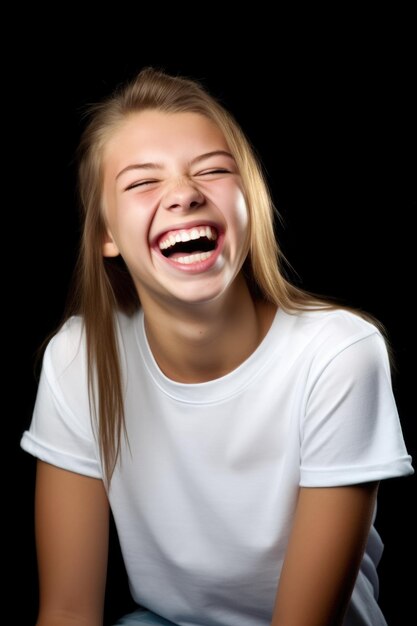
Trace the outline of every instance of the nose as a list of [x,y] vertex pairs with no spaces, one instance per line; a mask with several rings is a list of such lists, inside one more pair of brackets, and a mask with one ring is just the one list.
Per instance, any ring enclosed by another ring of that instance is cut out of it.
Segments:
[[182,211],[188,211],[199,208],[204,202],[204,197],[200,190],[199,190],[187,181],[182,181],[171,188],[166,194],[162,202],[162,207],[167,210]]

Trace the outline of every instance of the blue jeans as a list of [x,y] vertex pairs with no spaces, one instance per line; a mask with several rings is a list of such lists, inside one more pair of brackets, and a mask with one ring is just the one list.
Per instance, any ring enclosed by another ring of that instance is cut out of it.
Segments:
[[171,626],[175,626],[175,624],[152,612],[142,608],[140,608],[135,611],[125,616],[118,620],[114,626],[121,626],[152,625]]

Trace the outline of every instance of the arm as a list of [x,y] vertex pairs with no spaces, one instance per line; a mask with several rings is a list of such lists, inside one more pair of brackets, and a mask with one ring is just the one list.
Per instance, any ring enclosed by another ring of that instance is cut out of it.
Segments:
[[38,460],[36,487],[36,509],[35,516],[37,552],[40,583],[40,607],[37,626],[98,626],[102,624],[107,563],[109,510],[107,497],[102,481],[63,470]]
[[278,588],[274,612],[271,626],[337,626],[341,624],[352,592],[365,547],[374,508],[378,483],[369,483],[351,486],[326,488],[300,488],[296,512]]

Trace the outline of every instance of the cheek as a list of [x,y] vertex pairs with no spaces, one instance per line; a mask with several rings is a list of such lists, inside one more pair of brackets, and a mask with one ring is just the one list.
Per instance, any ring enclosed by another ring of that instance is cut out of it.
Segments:
[[152,212],[147,209],[132,197],[119,198],[108,212],[108,225],[122,245],[130,245],[135,242],[147,240],[149,230],[152,220]]
[[234,204],[235,209],[233,217],[237,231],[242,235],[247,234],[249,227],[249,214],[246,202],[242,192],[240,190],[236,194]]

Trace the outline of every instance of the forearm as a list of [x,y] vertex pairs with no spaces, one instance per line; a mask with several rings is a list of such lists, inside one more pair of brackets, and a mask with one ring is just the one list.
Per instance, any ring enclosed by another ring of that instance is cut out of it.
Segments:
[[338,626],[343,623],[343,618],[349,602],[365,546],[371,522],[377,488],[377,484],[370,484],[335,488],[301,488],[295,518],[278,588],[274,612],[271,626]]
[[39,577],[40,583],[38,626],[102,626],[104,605],[107,559],[109,508],[106,492],[101,481],[66,471],[41,462],[38,464],[36,497],[36,531]]

